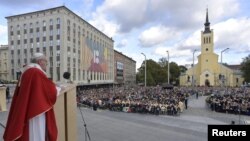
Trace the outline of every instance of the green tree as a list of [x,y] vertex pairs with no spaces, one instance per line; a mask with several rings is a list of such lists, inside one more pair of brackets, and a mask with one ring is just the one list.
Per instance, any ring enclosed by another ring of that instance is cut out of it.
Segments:
[[[178,85],[179,83],[180,69],[178,65],[179,64],[177,64],[174,62],[170,62],[169,65],[170,73],[169,71],[170,75],[169,77],[170,79],[170,83],[173,84]],[[168,60],[165,58],[160,58],[158,63],[159,63],[161,67],[162,67],[164,72],[166,72],[166,78],[167,78],[168,64]],[[168,79],[163,79],[166,80],[165,82],[167,82],[167,80]]]
[[181,65],[179,67],[180,73],[183,73],[187,71],[187,68],[185,66]]
[[244,81],[249,83],[250,81],[250,72],[249,74],[250,70],[250,55],[248,55],[248,56],[244,58],[242,63],[241,64],[242,68],[241,66],[241,70],[243,73],[243,78],[246,80]]
[[171,62],[170,65],[170,82],[175,85],[178,84],[179,84],[180,69],[179,68],[178,64],[174,63],[176,62]]
[[168,63],[167,65],[168,61],[167,58],[162,57],[162,58],[159,59],[158,64],[162,67],[164,67],[168,65]]
[[[147,86],[153,86],[159,84],[166,83],[168,78],[168,60],[165,58],[160,58],[158,62],[158,63],[153,60],[147,60]],[[170,71],[170,83],[177,85],[179,84],[179,77],[181,73],[181,72],[185,72],[187,69],[186,67],[182,66],[178,66],[178,64],[174,62],[170,62],[172,63],[169,63]],[[144,85],[145,71],[144,62],[143,62],[137,72],[136,77],[137,83],[143,83]]]
[[[163,68],[156,62],[154,60],[150,59],[151,60],[146,60],[146,67],[147,67],[146,71],[147,79],[146,77],[147,81],[147,86],[152,86],[165,82],[167,77],[166,74],[166,72],[164,72]],[[136,78],[137,78],[137,83],[144,83],[145,76],[145,72],[144,61],[141,66],[138,70]]]
[[[146,80],[149,81],[150,86],[151,85],[155,85],[163,82],[161,81],[164,81],[163,74],[164,76],[164,72],[162,71],[162,67],[156,62],[153,60],[151,59],[147,61],[147,73],[148,71],[147,75],[152,76],[152,79],[147,80],[149,79]],[[149,76],[148,78],[150,78]]]

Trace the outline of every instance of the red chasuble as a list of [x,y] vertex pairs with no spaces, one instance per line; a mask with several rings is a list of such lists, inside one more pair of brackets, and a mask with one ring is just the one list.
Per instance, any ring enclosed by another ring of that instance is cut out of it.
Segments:
[[34,117],[44,112],[46,116],[46,137],[47,141],[57,141],[57,129],[54,112],[53,107],[56,101],[57,96],[57,92],[55,84],[50,80],[47,77],[42,71],[36,68],[30,68],[23,73],[21,79],[21,85],[16,87],[11,106],[6,127],[5,131],[3,136],[5,141],[11,141],[15,140],[20,141],[29,141],[29,120]]

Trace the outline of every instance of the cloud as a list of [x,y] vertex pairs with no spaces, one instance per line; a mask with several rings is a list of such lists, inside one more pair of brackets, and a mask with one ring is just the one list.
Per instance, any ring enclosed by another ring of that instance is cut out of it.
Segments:
[[156,2],[152,0],[150,4],[152,15],[154,15],[155,19],[153,20],[156,20],[167,26],[178,28],[185,30],[194,29],[200,26],[200,22],[206,21],[205,20],[205,6],[208,5],[208,9],[210,9],[209,13],[210,17],[213,17],[213,20],[216,20],[237,14],[239,11],[239,4],[237,0],[209,0],[211,1],[203,0],[195,0],[191,2],[189,1],[184,1],[162,0],[157,0],[157,2]]
[[54,6],[63,5],[63,4],[62,0],[1,0],[1,7],[7,7],[11,9],[12,8],[16,8],[12,10],[14,11],[27,8],[28,9],[32,9],[36,7],[37,8],[41,9],[42,7],[45,8],[52,7]]
[[178,28],[184,30],[192,30],[199,27],[201,22],[205,22],[205,6],[208,5],[210,9],[214,9],[209,11],[209,16],[213,17],[213,21],[217,21],[223,18],[235,15],[239,12],[239,4],[237,0],[210,0],[208,3],[206,0],[184,1],[180,2],[171,0],[135,0],[106,0],[103,4],[99,6],[95,12],[96,16],[102,14],[107,19],[111,20],[115,23],[120,26],[119,32],[124,33],[130,32],[131,30],[141,28],[153,23],[161,24],[169,27]]
[[119,48],[125,47],[128,43],[128,40],[126,39],[122,39],[120,43],[118,43],[116,47]]
[[165,55],[165,57],[167,56],[167,52],[165,51],[169,51],[169,57],[173,58],[186,57],[190,56],[191,53],[189,49],[181,50],[179,50],[175,47],[158,47],[156,48],[154,53],[157,55],[160,55],[164,57]]
[[178,46],[176,47],[180,50],[187,49],[193,50],[194,49],[198,49],[199,51],[201,44],[201,30],[196,30],[196,31],[187,37],[182,39],[184,40],[183,41],[179,43],[178,43],[174,46]]
[[6,6],[15,6],[20,7],[25,5],[40,4],[45,2],[46,4],[46,0],[34,0],[36,1],[32,0],[21,0],[23,1],[19,0],[1,0],[1,5]]
[[20,14],[27,13],[40,10],[47,9],[63,5],[63,4],[62,0],[1,0],[1,4],[0,7],[2,15],[9,16],[16,15]]
[[106,15],[108,17],[106,18],[111,18],[120,25],[121,25],[120,32],[128,32],[135,27],[140,27],[143,25],[144,25],[147,14],[147,7],[148,9],[147,1],[143,0],[135,0],[137,1],[131,0],[106,0],[103,5],[98,8],[97,11],[98,14],[102,13]]
[[[250,18],[246,17],[242,17],[238,18],[231,18],[221,22],[215,24],[211,28],[214,32],[214,52],[218,54],[219,55],[218,53],[224,49],[229,47],[230,48],[229,52],[238,54],[240,56],[245,55],[245,53],[250,52],[250,39],[249,41],[250,33]],[[184,62],[191,62],[192,60],[192,52],[195,48],[196,49],[200,50],[201,40],[201,30],[196,30],[195,32],[191,34],[182,41],[183,42],[178,43],[178,42],[172,46],[166,47],[157,47],[155,50],[155,54],[163,56],[166,55],[166,50],[169,50],[170,54],[178,63],[183,64],[183,60],[181,61],[177,61],[179,57],[180,58],[186,58]],[[240,64],[238,63],[242,61],[240,58],[235,56],[235,59],[230,61],[229,63],[232,64]]]
[[223,49],[229,47],[230,49],[231,50],[239,53],[240,52],[249,52],[250,50],[250,42],[249,38],[250,36],[250,18],[244,17],[240,17],[242,18],[232,18],[214,25],[213,27],[214,29],[215,39],[215,45],[217,49]]
[[[250,39],[249,41],[250,33],[250,18],[245,17],[241,17],[239,18],[233,18],[214,24],[211,28],[214,32],[214,49],[217,50],[221,50],[229,47],[231,51],[241,53],[250,51]],[[201,31],[204,30],[204,29],[200,30],[197,30],[193,33],[187,37],[181,42],[174,45],[175,46],[180,50],[187,49],[192,50],[196,49],[200,50],[201,40]],[[172,47],[170,48],[174,48],[176,47]]]
[[139,37],[139,42],[141,46],[145,47],[149,47],[161,44],[167,41],[168,40],[172,40],[178,38],[180,35],[181,34],[173,29],[168,28],[161,25],[157,25],[159,26],[152,27],[147,30],[143,31]]
[[70,0],[72,1],[67,1],[67,3],[64,3],[69,9],[74,10],[72,11],[81,17],[85,20],[87,21],[87,20],[91,18],[92,15],[89,13],[93,13],[91,12],[96,9],[92,9],[95,8],[95,1],[93,0]]
[[[167,56],[167,52],[165,51],[169,51],[169,58],[170,62],[175,62],[179,65],[184,65],[191,64],[193,60],[193,50],[187,49],[183,49],[181,50],[176,47],[172,47],[173,46],[169,47],[157,47],[154,52],[155,55],[157,56],[161,56],[166,58]],[[195,54],[194,63],[197,63],[198,61],[197,57],[200,53],[200,51],[197,51]]]
[[117,25],[117,24],[113,22],[108,20],[101,14],[99,15],[95,14],[93,15],[94,19],[95,20],[90,20],[89,23],[107,35],[107,36],[112,37],[116,35],[119,29],[119,25]]

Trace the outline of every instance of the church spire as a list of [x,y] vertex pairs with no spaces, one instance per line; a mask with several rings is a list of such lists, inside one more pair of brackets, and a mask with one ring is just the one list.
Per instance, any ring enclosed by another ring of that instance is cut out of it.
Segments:
[[208,7],[206,10],[206,22],[204,24],[205,28],[204,33],[210,33],[211,32],[210,28],[210,24],[208,16]]

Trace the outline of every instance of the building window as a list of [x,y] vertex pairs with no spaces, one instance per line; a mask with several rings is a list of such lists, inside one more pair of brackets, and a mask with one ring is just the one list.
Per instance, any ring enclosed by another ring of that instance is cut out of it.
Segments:
[[57,18],[57,24],[60,24],[60,18]]
[[45,28],[46,24],[46,21],[43,21],[43,25]]
[[208,48],[206,48],[206,51],[208,51]]
[[33,23],[30,23],[30,28],[34,27],[33,26]]
[[60,50],[57,50],[56,52],[56,56],[60,56]]
[[57,45],[60,46],[60,40],[57,40]]
[[43,47],[46,47],[46,42],[43,42]]
[[209,77],[209,74],[204,75],[207,77]]
[[60,29],[57,29],[57,35],[60,35]]
[[50,46],[53,46],[53,41],[50,41]]
[[50,25],[53,25],[53,19],[50,19]]
[[60,67],[57,67],[57,81],[60,81]]
[[54,68],[50,67],[50,77],[53,81],[53,69]]
[[33,33],[33,28],[30,28],[30,33]]

